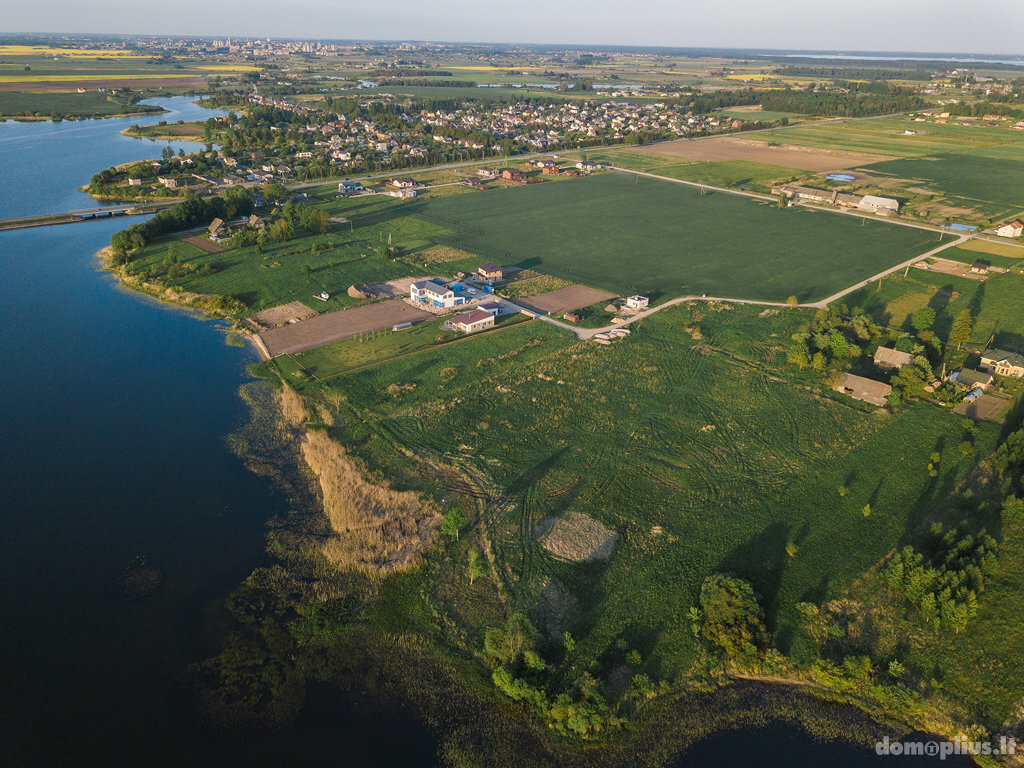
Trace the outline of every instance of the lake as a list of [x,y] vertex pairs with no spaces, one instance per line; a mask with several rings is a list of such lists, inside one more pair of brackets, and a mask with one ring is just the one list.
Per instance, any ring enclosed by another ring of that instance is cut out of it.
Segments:
[[[105,221],[0,232],[0,484],[2,491],[0,552],[0,746],[3,766],[154,766],[351,765],[366,768],[436,765],[437,740],[415,719],[390,702],[360,700],[356,694],[321,688],[314,690],[298,723],[280,733],[231,738],[205,732],[195,716],[184,669],[218,650],[225,625],[224,598],[254,568],[264,563],[265,521],[286,509],[286,500],[264,480],[248,472],[226,446],[224,438],[248,419],[237,389],[248,380],[244,367],[256,359],[250,351],[226,346],[215,324],[124,290],[99,269],[94,254],[125,221]],[[119,131],[132,123],[201,118],[213,113],[176,98],[161,100],[171,115],[69,122],[0,124],[0,210],[4,217],[87,206],[93,202],[74,189],[103,167],[158,155],[163,144],[120,136]],[[842,757],[851,768],[879,763],[871,750],[816,743],[791,725],[724,733],[699,745],[679,766],[755,764],[811,765]],[[140,559],[162,572],[162,584],[149,596],[129,600],[114,589],[119,573]]]

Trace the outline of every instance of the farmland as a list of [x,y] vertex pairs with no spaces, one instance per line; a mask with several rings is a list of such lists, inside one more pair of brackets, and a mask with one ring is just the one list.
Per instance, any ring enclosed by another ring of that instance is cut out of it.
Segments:
[[[720,305],[684,305],[645,319],[627,343],[606,348],[578,343],[571,336],[536,321],[386,363],[327,382],[327,392],[339,393],[353,416],[329,431],[370,466],[400,483],[426,484],[445,496],[469,492],[464,477],[481,500],[483,532],[494,552],[498,581],[462,592],[449,589],[440,568],[423,573],[426,610],[461,628],[452,641],[478,648],[484,628],[502,619],[482,595],[495,588],[551,638],[569,630],[577,643],[575,663],[606,682],[618,662],[615,647],[636,649],[642,660],[637,668],[657,679],[672,679],[688,670],[698,650],[685,617],[706,575],[727,569],[749,579],[763,596],[769,624],[780,648],[787,651],[796,627],[795,603],[832,597],[898,543],[993,445],[998,427],[980,424],[968,454],[955,449],[963,440],[961,420],[924,403],[887,414],[821,392],[794,373],[783,373],[786,342],[805,313],[765,313]],[[571,511],[589,516],[621,536],[611,561],[576,563],[550,557],[535,534],[538,524]],[[452,468],[450,473],[427,480],[407,456]],[[943,471],[930,481],[926,466],[935,451]],[[561,596],[562,612],[548,610],[552,592]]]
[[406,208],[420,218],[457,234],[441,236],[440,243],[464,249],[507,265],[517,265],[620,294],[637,292],[657,297],[703,294],[782,301],[794,294],[806,302],[820,298],[936,245],[935,233],[803,209],[778,209],[775,205],[723,193],[702,196],[696,188],[619,173],[603,176],[413,203]]

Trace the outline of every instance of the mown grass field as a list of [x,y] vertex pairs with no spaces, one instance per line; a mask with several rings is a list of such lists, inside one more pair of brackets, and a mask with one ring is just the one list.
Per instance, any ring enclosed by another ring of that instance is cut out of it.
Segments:
[[441,242],[504,264],[529,268],[620,294],[637,292],[657,298],[691,294],[701,294],[783,301],[792,294],[805,301],[818,299],[938,244],[938,236],[930,232],[801,208],[781,209],[772,204],[719,192],[702,196],[697,189],[680,184],[616,173],[549,184],[490,191],[449,200],[415,201],[407,207],[419,217],[458,234],[443,237]]
[[[897,544],[993,444],[998,427],[980,424],[973,453],[965,457],[957,448],[963,439],[962,420],[937,407],[916,404],[889,416],[779,373],[790,334],[807,314],[703,305],[672,308],[642,321],[628,341],[605,347],[578,342],[569,334],[538,321],[393,361],[326,382],[353,413],[331,433],[400,486],[428,486],[445,499],[466,490],[466,481],[427,475],[409,456],[453,467],[485,495],[483,520],[511,608],[531,613],[543,631],[561,631],[560,618],[542,610],[539,593],[557,581],[566,625],[579,642],[580,663],[606,679],[620,638],[643,655],[642,672],[667,680],[689,668],[695,649],[686,615],[706,575],[725,570],[750,579],[762,595],[777,645],[786,650],[793,634],[795,602],[830,598]],[[620,534],[619,548],[610,562],[572,564],[547,556],[533,533],[539,521],[569,511],[586,513]],[[447,580],[424,587],[433,608],[477,640],[494,615],[473,612],[481,586],[453,590]],[[931,452],[941,453],[937,477],[927,475]],[[785,552],[790,541],[798,547],[794,557]]]
[[[403,356],[421,352],[436,347],[470,339],[470,337],[460,331],[445,330],[440,327],[444,321],[439,319],[415,323],[412,327],[397,331],[386,329],[361,336],[330,343],[292,356],[295,361],[315,377],[322,380],[366,366]],[[526,319],[523,315],[512,315],[500,319],[491,333]]]
[[[295,300],[307,302],[324,290],[332,296],[327,303],[315,302],[318,310],[329,311],[355,305],[361,301],[347,296],[348,287],[359,283],[379,282],[437,271],[401,258],[381,258],[376,251],[390,239],[407,253],[426,248],[452,232],[415,217],[404,215],[405,206],[391,197],[376,195],[351,199],[340,198],[322,207],[330,216],[347,217],[350,223],[333,224],[330,233],[318,236],[301,236],[283,243],[268,242],[261,251],[255,246],[229,250],[225,253],[207,254],[187,244],[170,239],[161,240],[145,248],[133,262],[133,268],[184,291],[232,296],[254,311]],[[168,280],[166,258],[173,242],[186,272],[179,277]],[[209,265],[211,274],[200,272]]]

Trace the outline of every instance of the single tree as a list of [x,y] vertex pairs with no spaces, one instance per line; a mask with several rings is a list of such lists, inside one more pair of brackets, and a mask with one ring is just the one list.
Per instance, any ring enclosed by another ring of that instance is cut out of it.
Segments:
[[973,322],[973,318],[969,309],[965,308],[959,313],[954,322],[951,330],[949,339],[951,343],[955,343],[958,351],[969,340],[972,329]]

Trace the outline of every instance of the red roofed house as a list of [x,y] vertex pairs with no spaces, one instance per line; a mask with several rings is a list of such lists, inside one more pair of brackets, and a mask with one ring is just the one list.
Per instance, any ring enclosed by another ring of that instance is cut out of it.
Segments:
[[1014,221],[1004,225],[996,230],[996,234],[1003,237],[1016,238],[1021,236],[1024,231],[1024,225],[1019,221]]
[[472,333],[486,328],[493,327],[495,323],[495,316],[486,310],[476,309],[470,312],[462,314],[454,318],[449,321],[453,327],[466,333]]

